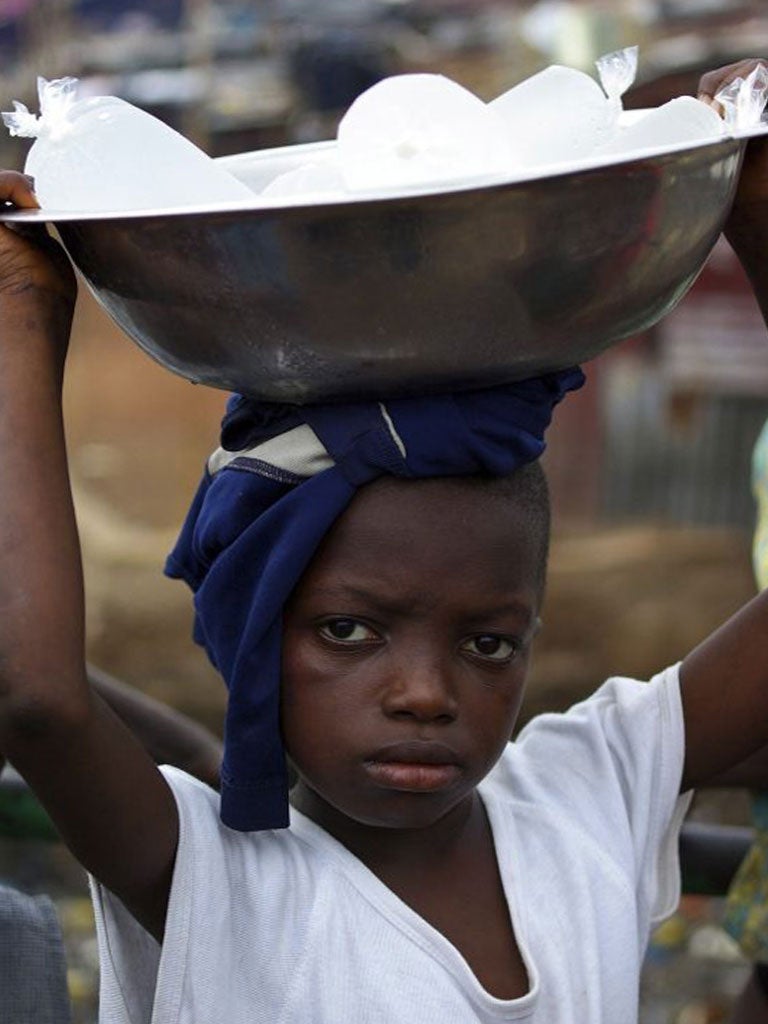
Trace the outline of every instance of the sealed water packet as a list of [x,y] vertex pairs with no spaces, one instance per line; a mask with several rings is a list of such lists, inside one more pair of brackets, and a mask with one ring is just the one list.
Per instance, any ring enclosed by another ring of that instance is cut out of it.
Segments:
[[616,118],[620,115],[623,109],[622,97],[633,84],[637,74],[639,55],[639,48],[637,45],[608,53],[598,58],[595,63],[601,83]]
[[25,171],[34,177],[40,206],[61,210],[129,210],[253,200],[253,192],[227,172],[217,166],[211,158],[159,119],[116,97],[106,96],[78,99],[78,81],[72,77],[50,81],[38,78],[40,116],[33,115],[24,104],[14,101],[14,111],[1,114],[12,135],[36,139],[25,162]]
[[739,77],[718,92],[714,99],[721,105],[726,126],[732,132],[756,127],[760,122],[768,100],[768,69],[764,64],[758,63],[746,79]]

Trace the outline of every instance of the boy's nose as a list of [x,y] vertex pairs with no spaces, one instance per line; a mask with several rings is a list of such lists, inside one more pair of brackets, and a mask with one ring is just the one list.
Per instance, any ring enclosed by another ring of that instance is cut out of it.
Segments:
[[385,691],[383,705],[386,713],[396,717],[411,717],[423,721],[451,721],[456,718],[458,707],[455,693],[448,668],[437,658],[405,658],[393,671]]

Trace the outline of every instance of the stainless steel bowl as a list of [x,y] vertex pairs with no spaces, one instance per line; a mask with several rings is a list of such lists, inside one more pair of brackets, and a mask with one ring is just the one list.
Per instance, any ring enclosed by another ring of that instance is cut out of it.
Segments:
[[[393,396],[492,385],[589,360],[617,340],[647,329],[673,308],[699,273],[722,227],[732,200],[746,141],[742,138],[515,183],[479,184],[392,198],[373,198],[295,206],[83,214],[40,212],[16,217],[53,221],[76,267],[110,316],[149,354],[167,368],[191,380],[268,399],[298,403],[363,396]],[[325,152],[322,144],[225,158],[221,163],[247,183],[260,185],[270,176]]]

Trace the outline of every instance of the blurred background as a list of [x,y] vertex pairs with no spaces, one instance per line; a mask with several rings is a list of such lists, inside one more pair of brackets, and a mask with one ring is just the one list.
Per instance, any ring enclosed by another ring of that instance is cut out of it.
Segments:
[[[487,100],[551,62],[591,70],[599,54],[635,43],[640,45],[640,72],[626,106],[650,106],[695,89],[701,72],[746,56],[768,55],[768,15],[764,4],[717,0],[322,0],[0,0],[0,107],[18,99],[37,111],[36,77],[77,76],[86,95],[115,94],[159,116],[215,156],[332,137],[341,115],[358,93],[386,75],[416,71],[443,72]],[[589,385],[559,410],[546,459],[555,501],[555,535],[550,586],[525,714],[569,705],[613,673],[644,677],[677,660],[754,592],[749,548],[755,515],[750,483],[752,445],[768,415],[768,338],[747,285],[729,247],[722,241],[684,303],[650,334],[623,342],[588,366]],[[201,652],[191,644],[191,600],[181,584],[163,579],[161,568],[215,438],[225,396],[175,378],[129,344],[83,288],[80,297],[67,386],[70,456],[83,542],[88,595],[88,655],[98,665],[221,732],[223,688]],[[653,940],[644,983],[642,1024],[712,1024],[729,1019],[729,1007],[749,970],[718,925],[719,901],[688,895],[679,913]],[[95,943],[82,874],[59,845],[0,837],[0,875],[29,890],[53,893],[67,935],[70,984],[77,1024],[95,1021]],[[698,796],[693,817],[738,825],[749,823],[748,794],[728,791]],[[28,143],[1,133],[1,165],[22,168]]]

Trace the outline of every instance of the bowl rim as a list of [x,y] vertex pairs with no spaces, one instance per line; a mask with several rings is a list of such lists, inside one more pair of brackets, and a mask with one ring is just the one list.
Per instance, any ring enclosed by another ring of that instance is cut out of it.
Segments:
[[[327,197],[320,193],[303,197],[266,198],[255,193],[253,199],[169,207],[122,210],[59,210],[53,209],[19,210],[8,204],[0,209],[0,223],[57,223],[198,217],[212,214],[243,213],[268,216],[278,212],[360,207],[382,204],[391,205],[405,201],[473,192],[490,192],[605,171],[610,168],[656,162],[670,163],[680,154],[723,148],[745,148],[749,139],[768,135],[768,121],[755,126],[725,133],[721,138],[695,143],[686,142],[639,150],[629,154],[586,157],[565,166],[561,163],[543,166],[521,174],[488,174],[415,186],[395,192],[379,191],[363,192]],[[317,142],[269,148],[214,158],[214,162],[225,169],[240,163],[264,163],[289,156],[327,155],[335,147],[335,139]]]

